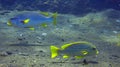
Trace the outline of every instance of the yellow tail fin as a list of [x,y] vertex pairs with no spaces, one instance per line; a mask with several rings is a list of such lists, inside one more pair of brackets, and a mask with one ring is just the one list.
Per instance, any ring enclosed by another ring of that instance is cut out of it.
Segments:
[[54,17],[53,24],[56,25],[57,23],[57,12],[53,14],[53,19]]
[[8,26],[12,26],[12,24],[9,20],[7,23]]
[[51,58],[56,58],[54,57],[58,56],[58,50],[60,49],[54,46],[50,46],[51,54]]

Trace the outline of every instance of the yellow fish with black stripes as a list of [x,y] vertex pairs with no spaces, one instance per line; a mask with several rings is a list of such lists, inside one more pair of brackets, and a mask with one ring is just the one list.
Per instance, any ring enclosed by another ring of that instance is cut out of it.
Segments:
[[84,41],[78,41],[80,42],[76,42],[65,44],[62,46],[60,47],[62,48],[59,48],[55,46],[50,46],[51,54],[51,58],[55,58],[56,57],[60,54],[64,57],[63,58],[75,57],[77,59],[78,58],[79,59],[87,56],[96,55],[99,53],[97,49],[96,50],[96,46],[91,43]]

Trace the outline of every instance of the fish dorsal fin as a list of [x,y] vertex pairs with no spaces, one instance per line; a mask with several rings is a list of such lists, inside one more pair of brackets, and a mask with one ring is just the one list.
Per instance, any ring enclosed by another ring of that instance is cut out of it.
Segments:
[[78,45],[83,44],[90,45],[94,47],[95,46],[90,43],[85,41],[77,41],[79,42],[75,42],[63,45],[63,46],[60,47],[63,49],[64,49],[72,45]]
[[24,23],[22,24],[27,24],[30,20],[31,19],[26,19],[22,21]]
[[81,42],[75,42],[67,44],[66,44],[60,47],[63,49],[65,49],[70,46],[75,44],[79,44]]
[[66,44],[60,47],[63,49],[63,50],[72,45],[73,44]]
[[39,13],[47,17],[50,15],[48,12],[42,12],[42,11]]

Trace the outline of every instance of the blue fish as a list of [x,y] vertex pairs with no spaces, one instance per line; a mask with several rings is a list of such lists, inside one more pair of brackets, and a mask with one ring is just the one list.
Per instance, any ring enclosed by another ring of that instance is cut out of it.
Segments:
[[43,12],[39,13],[35,12],[26,12],[19,14],[12,18],[7,22],[7,25],[12,26],[24,28],[28,28],[32,30],[34,30],[35,27],[41,25],[44,27],[47,27],[47,24],[52,23],[55,25],[56,25],[57,21],[57,13],[53,13],[52,15],[47,12]]

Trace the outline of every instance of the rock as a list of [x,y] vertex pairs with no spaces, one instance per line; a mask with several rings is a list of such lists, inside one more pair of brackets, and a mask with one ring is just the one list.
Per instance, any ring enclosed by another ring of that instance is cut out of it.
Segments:
[[5,52],[9,55],[12,55],[13,53],[9,51],[7,51]]
[[48,34],[46,33],[42,33],[42,36],[46,36]]
[[8,65],[6,64],[0,64],[0,67],[8,67]]
[[45,64],[40,64],[40,67],[45,67]]
[[5,57],[6,56],[14,54],[13,53],[9,51],[4,51],[0,53],[0,57],[1,56]]
[[27,53],[17,53],[20,55],[25,56],[29,56],[29,54]]

